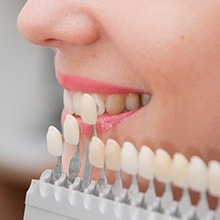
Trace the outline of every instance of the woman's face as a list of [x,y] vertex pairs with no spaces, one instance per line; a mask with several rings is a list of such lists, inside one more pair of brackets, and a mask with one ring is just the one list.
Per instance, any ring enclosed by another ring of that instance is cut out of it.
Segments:
[[[159,147],[164,149],[171,155],[175,152],[183,153],[188,158],[193,155],[198,155],[207,162],[212,159],[220,160],[220,44],[220,6],[219,1],[193,0],[185,1],[181,0],[167,1],[162,0],[114,1],[108,1],[88,0],[84,1],[68,0],[59,1],[41,0],[29,0],[20,15],[18,21],[19,28],[24,37],[33,43],[54,48],[55,52],[55,61],[56,75],[62,86],[74,93],[79,91],[100,94],[105,100],[107,95],[117,93],[127,93],[151,94],[151,100],[147,105],[134,112],[130,111],[125,115],[118,114],[111,116],[108,121],[108,115],[102,116],[99,122],[99,137],[105,141],[110,137],[115,139],[121,144],[126,140],[133,142],[139,150],[141,145],[146,144],[154,150]],[[84,134],[82,138],[83,141],[88,135]]]

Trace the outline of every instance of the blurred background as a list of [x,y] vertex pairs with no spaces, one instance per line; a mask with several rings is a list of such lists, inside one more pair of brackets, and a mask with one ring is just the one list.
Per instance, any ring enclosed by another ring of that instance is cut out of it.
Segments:
[[39,177],[43,170],[52,167],[55,162],[54,158],[48,155],[46,145],[46,133],[49,125],[53,125],[60,128],[60,117],[62,106],[62,90],[56,81],[53,66],[53,52],[47,49],[32,45],[23,39],[18,32],[16,21],[19,13],[26,1],[22,0],[18,1],[10,0],[0,0],[1,4],[0,11],[0,91],[0,185],[0,204],[1,210],[0,215],[0,219],[9,220],[19,220],[23,218],[25,195],[30,183],[31,179]]

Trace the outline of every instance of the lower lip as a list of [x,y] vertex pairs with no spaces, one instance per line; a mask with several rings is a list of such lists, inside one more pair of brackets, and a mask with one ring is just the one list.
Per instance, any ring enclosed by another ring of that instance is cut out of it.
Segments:
[[[126,119],[130,116],[138,111],[140,109],[138,109],[134,111],[131,111],[115,115],[104,114],[104,115],[98,117],[97,124],[96,123],[97,132],[98,134],[102,134],[102,133],[107,131],[115,126]],[[77,120],[81,126],[82,129],[81,134],[82,136],[86,136],[91,134],[92,130],[92,126],[83,123],[81,118],[79,116],[75,116],[74,114],[74,116]],[[68,114],[66,110],[64,108],[62,112],[61,121],[62,125],[63,125],[66,115]]]

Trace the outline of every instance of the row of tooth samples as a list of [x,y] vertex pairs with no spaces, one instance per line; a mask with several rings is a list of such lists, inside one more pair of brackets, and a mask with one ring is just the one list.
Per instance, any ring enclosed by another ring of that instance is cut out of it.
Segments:
[[173,159],[164,149],[157,149],[154,153],[148,146],[142,146],[139,153],[133,144],[129,142],[125,142],[122,147],[113,139],[108,139],[106,146],[104,144],[98,137],[93,137],[90,146],[90,161],[93,166],[98,168],[102,168],[106,165],[109,170],[117,171],[121,170],[126,173],[132,175],[138,175],[145,179],[150,180],[155,178],[160,182],[166,184],[171,182],[176,186],[183,189],[188,188],[192,189],[194,191],[203,193],[209,190],[210,194],[216,197],[220,197],[220,163],[214,160],[209,162],[208,167],[201,158],[194,156],[188,161],[184,155],[179,153],[174,154]]
[[[137,178],[139,176],[149,181],[149,186],[144,198],[144,207],[150,207],[155,210],[164,212],[165,211],[172,212],[172,205],[174,201],[171,187],[171,183],[182,190],[182,196],[179,202],[179,206],[176,215],[182,217],[190,210],[191,205],[191,201],[189,193],[189,189],[200,194],[200,199],[197,205],[193,218],[200,219],[207,215],[209,210],[209,206],[206,195],[207,192],[220,200],[220,162],[212,160],[208,163],[208,168],[202,159],[196,156],[191,157],[189,162],[184,155],[176,152],[171,159],[170,155],[162,149],[157,149],[154,153],[148,146],[142,146],[139,153],[131,142],[124,142],[122,148],[115,140],[111,139],[107,140],[106,146],[98,137],[93,137],[90,146],[90,162],[94,167],[102,169],[106,168],[116,172],[116,181],[112,188],[112,195],[114,199],[118,199],[123,190],[122,185],[121,171],[132,176],[132,182],[127,195],[127,202],[130,204],[143,205],[143,201],[140,195]],[[162,197],[158,202],[154,184],[154,179],[166,185],[165,191]],[[216,219],[220,219],[220,201],[216,211]],[[102,188],[101,194],[103,192],[106,186],[104,182]]]
[[[92,166],[101,169],[101,174],[96,186],[95,194],[99,195],[103,193],[108,185],[105,176],[105,168],[116,172],[116,179],[111,189],[110,199],[119,200],[124,191],[121,176],[121,171],[132,176],[132,183],[126,195],[126,202],[132,204],[138,204],[139,191],[137,179],[138,175],[149,181],[149,187],[147,191],[144,195],[144,207],[152,207],[157,199],[154,187],[154,178],[166,185],[166,189],[160,203],[156,207],[161,210],[166,210],[173,200],[173,196],[171,190],[171,183],[175,186],[183,189],[183,194],[179,204],[179,208],[178,212],[181,217],[186,213],[191,205],[189,194],[189,189],[200,193],[201,197],[197,210],[197,216],[204,216],[208,208],[206,196],[207,190],[214,197],[220,198],[220,163],[216,161],[210,161],[207,168],[205,163],[198,157],[194,156],[188,161],[182,154],[178,153],[174,154],[173,159],[165,150],[157,149],[154,153],[148,146],[142,146],[139,153],[135,146],[129,142],[125,142],[122,147],[114,140],[110,139],[104,144],[96,135],[95,128],[97,120],[97,112],[96,103],[90,95],[84,94],[80,104],[82,121],[87,124],[93,125],[93,137],[88,142],[86,149],[86,159],[83,178],[83,190],[89,187],[92,170]],[[59,179],[62,173],[62,159],[63,141],[67,142],[75,147],[75,152],[69,164],[69,182],[74,183],[78,174],[81,165],[79,151],[79,144],[80,128],[76,119],[71,115],[67,115],[64,124],[63,138],[57,129],[52,126],[48,130],[47,136],[48,150],[50,154],[57,157],[57,163],[54,172],[53,182]],[[219,214],[220,208],[217,208],[218,212]]]
[[[130,189],[128,189],[128,202],[131,203],[138,197],[139,189],[138,191],[137,177],[138,175],[152,183],[145,194],[145,205],[150,206],[156,199],[156,195],[153,182],[154,178],[168,186],[172,183],[173,185],[183,189],[182,201],[180,201],[179,211],[180,215],[184,215],[190,207],[191,205],[188,189],[201,193],[200,205],[198,213],[201,218],[208,209],[207,199],[204,194],[208,191],[214,197],[220,198],[220,163],[214,160],[209,162],[208,168],[201,158],[194,156],[188,161],[185,156],[179,153],[174,154],[173,158],[165,151],[162,149],[157,149],[154,153],[148,146],[142,146],[139,152],[133,144],[129,142],[125,142],[122,147],[114,140],[112,139],[107,140],[106,145],[97,137],[93,136],[89,146],[90,150],[89,159],[92,166],[101,169],[108,169],[116,172],[116,178],[115,183],[112,187],[112,195],[109,197],[115,199],[119,197],[123,190],[123,185],[121,177],[121,171],[132,176],[133,180]],[[58,130],[51,126],[48,131],[48,149],[50,154],[59,158],[62,154],[62,137]],[[160,208],[167,209],[172,201],[172,193],[167,186],[165,194],[166,198],[164,204],[162,202]],[[74,144],[78,144],[78,135],[76,135],[74,139],[73,136],[69,136],[70,133],[64,132],[66,140]],[[69,175],[74,181],[78,173],[80,163],[75,161],[74,165],[78,164],[78,167],[71,165],[75,168],[75,172],[69,171]],[[75,118],[69,115],[66,120],[67,129],[71,125],[70,121]],[[60,174],[55,176],[56,180],[61,176],[61,170],[57,169],[60,160],[58,160],[58,164],[55,168],[55,172]],[[98,193],[102,193],[107,185],[105,180],[100,188]],[[70,176],[74,173],[74,177]],[[131,191],[129,195],[129,190]]]
[[[130,111],[135,110],[149,103],[151,96],[147,94],[127,93],[129,94],[112,94],[105,96],[104,95],[92,94],[91,95],[94,99],[98,108],[98,115],[102,115],[106,112],[109,114],[117,114],[121,113],[125,111]],[[64,106],[68,113],[71,114],[75,113],[77,115],[81,115],[81,103],[83,95],[83,93],[78,93],[80,92],[74,93],[68,90],[64,90],[63,98],[64,104]]]

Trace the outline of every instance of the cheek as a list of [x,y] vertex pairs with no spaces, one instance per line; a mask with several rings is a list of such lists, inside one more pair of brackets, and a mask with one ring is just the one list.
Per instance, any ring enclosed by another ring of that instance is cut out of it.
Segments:
[[[118,25],[111,30],[114,35],[114,42],[129,66],[138,74],[147,79],[161,76],[162,74],[166,75],[167,72],[174,75],[178,72],[182,73],[186,75],[190,72],[194,72],[202,70],[212,70],[220,67],[220,33],[219,29],[220,25],[220,9],[218,5],[205,5],[190,7],[184,3],[178,7],[174,2],[172,6],[163,5],[159,7],[157,3],[148,3],[148,10],[145,11],[141,10],[135,18],[122,13],[122,17],[121,21],[117,21]],[[164,8],[163,12],[160,8]],[[120,29],[116,27],[124,27]]]

